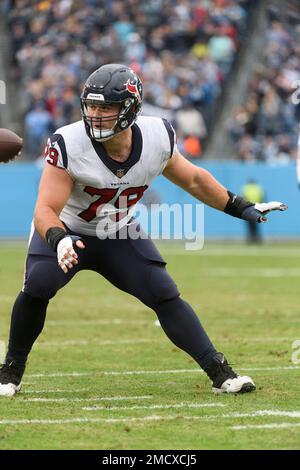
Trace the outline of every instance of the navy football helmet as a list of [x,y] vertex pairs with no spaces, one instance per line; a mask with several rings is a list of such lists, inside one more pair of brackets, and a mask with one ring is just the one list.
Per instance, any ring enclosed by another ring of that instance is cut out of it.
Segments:
[[[107,64],[99,68],[90,75],[85,84],[81,97],[81,111],[87,134],[90,138],[100,142],[107,140],[130,127],[136,120],[142,108],[143,89],[141,81],[134,71],[128,67],[120,64]],[[118,114],[101,117],[92,117],[88,115],[88,106],[93,105],[110,105],[113,104],[119,104]],[[114,122],[111,128],[104,125],[108,122]]]

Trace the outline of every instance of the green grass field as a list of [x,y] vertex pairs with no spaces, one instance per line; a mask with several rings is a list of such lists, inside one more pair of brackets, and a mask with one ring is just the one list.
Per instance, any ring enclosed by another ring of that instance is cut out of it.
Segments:
[[[16,398],[0,398],[0,449],[257,449],[300,449],[300,439],[300,365],[293,365],[292,354],[300,359],[292,345],[300,336],[299,280],[300,276],[300,246],[279,244],[262,247],[248,247],[240,245],[209,245],[199,252],[187,252],[177,245],[161,245],[161,250],[184,298],[194,307],[218,349],[225,353],[236,370],[253,378],[257,385],[257,391],[251,394],[230,396],[214,396],[211,392],[210,382],[189,357],[170,343],[159,326],[155,326],[156,314],[130,296],[118,291],[94,273],[82,273],[51,302],[45,328],[30,356],[22,392]],[[0,249],[0,341],[7,341],[11,306],[22,284],[25,245],[2,245]]]

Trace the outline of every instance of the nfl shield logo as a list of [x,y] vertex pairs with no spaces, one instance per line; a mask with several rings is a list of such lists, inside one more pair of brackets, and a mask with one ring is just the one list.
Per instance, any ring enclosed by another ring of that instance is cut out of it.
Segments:
[[119,169],[116,171],[116,175],[118,178],[122,178],[124,175],[124,169]]

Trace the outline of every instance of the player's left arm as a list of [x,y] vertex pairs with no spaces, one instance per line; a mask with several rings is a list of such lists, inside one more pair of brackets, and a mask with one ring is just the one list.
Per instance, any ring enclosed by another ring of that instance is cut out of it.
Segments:
[[281,203],[276,201],[268,203],[256,204],[250,202],[236,195],[229,191],[214,178],[208,171],[193,164],[177,151],[169,161],[164,169],[163,174],[168,179],[188,192],[202,202],[214,208],[236,217],[251,221],[264,222],[267,220],[265,216],[268,212],[275,210],[284,210],[288,207]]

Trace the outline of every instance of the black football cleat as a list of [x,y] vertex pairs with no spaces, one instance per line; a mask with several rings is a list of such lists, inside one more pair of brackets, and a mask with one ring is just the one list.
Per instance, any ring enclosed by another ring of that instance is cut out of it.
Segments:
[[254,391],[256,387],[254,383],[250,377],[246,376],[241,376],[235,373],[228,363],[225,357],[222,353],[218,352],[213,358],[210,367],[206,371],[207,374],[212,381],[212,389],[213,393],[217,394],[228,393],[246,393]]
[[25,368],[24,364],[23,366],[18,365],[15,360],[6,360],[5,364],[1,367],[0,372],[0,396],[4,396],[11,397],[15,395],[16,393],[20,391],[21,387],[21,381]]

